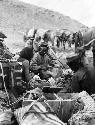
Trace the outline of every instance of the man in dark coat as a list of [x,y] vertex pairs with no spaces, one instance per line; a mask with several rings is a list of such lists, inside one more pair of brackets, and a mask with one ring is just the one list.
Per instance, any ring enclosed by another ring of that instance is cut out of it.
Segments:
[[49,46],[48,48],[48,43],[45,42],[41,43],[41,44],[39,48],[39,52],[37,54],[36,52],[32,60],[31,61],[30,66],[31,64],[31,69],[33,70],[35,74],[38,74],[39,73],[40,78],[43,79],[48,79],[50,75],[51,77],[53,75],[52,72],[51,73],[48,69],[53,67],[56,66],[57,67],[58,66],[54,60],[53,61],[49,55],[48,57],[48,52]]
[[[81,48],[79,53],[75,58],[75,56],[68,58],[67,57],[68,63],[68,64],[75,73],[72,78],[72,84],[71,82],[72,86],[72,92],[80,92],[84,90],[88,92],[90,94],[91,94],[95,93],[95,68],[93,66],[89,66],[87,59],[87,57],[86,57],[84,52],[82,52],[83,50],[83,48]],[[81,55],[80,53],[81,51]],[[73,68],[74,67],[76,68]]]
[[[22,85],[23,84],[16,85],[14,86],[13,91],[16,97],[17,97],[23,93],[25,92],[25,88],[27,89],[29,88],[28,82],[32,79],[33,75],[32,77],[32,72],[31,74],[29,69],[30,63],[30,61],[34,54],[33,53],[33,45],[31,43],[31,39],[30,39],[28,40],[27,41],[26,46],[21,50],[19,54],[14,57],[14,59],[18,60],[17,61],[22,63],[22,69],[21,78],[24,84]],[[25,87],[24,89],[23,86]]]
[[[27,46],[21,50],[20,54],[19,55],[18,61],[21,61],[22,63],[23,69],[22,73],[22,77],[23,81],[28,82],[30,81],[32,77],[30,72],[29,69],[30,62],[33,56],[33,46],[31,45],[29,45]],[[29,40],[30,42],[32,41],[30,40]]]

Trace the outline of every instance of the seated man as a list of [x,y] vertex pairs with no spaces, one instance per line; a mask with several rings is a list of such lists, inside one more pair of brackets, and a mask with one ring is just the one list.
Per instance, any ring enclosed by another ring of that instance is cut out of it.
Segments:
[[67,58],[68,62],[68,64],[70,67],[75,73],[72,78],[72,84],[71,82],[72,86],[72,92],[80,92],[84,90],[85,91],[89,93],[90,94],[91,94],[95,93],[95,67],[94,67],[90,65],[89,64],[87,57],[86,58],[85,53],[82,48],[78,48],[80,49],[79,54],[73,56],[69,58]]
[[53,78],[53,74],[49,69],[54,67],[55,65],[57,67],[59,65],[55,64],[56,63],[52,60],[51,59],[48,55],[48,48],[49,50],[48,45],[46,42],[44,42],[42,43],[41,44],[39,48],[39,52],[35,53],[34,57],[33,58],[30,63],[30,68],[35,74],[39,74],[40,78],[43,79],[47,79],[52,76]]
[[[32,79],[33,75],[32,77],[32,73],[30,73],[29,67],[31,58],[33,57],[33,47],[31,43],[31,39],[28,39],[26,43],[25,48],[22,49],[18,55],[17,55],[13,58],[14,60],[22,63],[22,71],[21,76],[23,83],[26,83],[22,85],[23,84],[15,86],[14,87],[13,91],[14,91],[16,96],[18,96],[22,94],[24,91],[25,93],[25,88],[27,89],[29,88],[28,82]],[[23,87],[23,86],[26,87],[24,88]]]
[[[25,82],[29,82],[30,81],[32,77],[29,70],[30,61],[33,56],[33,46],[29,44],[24,48],[22,49],[19,55],[18,61],[22,61],[23,70],[22,75],[23,79]],[[31,40],[26,41],[29,42],[31,42]]]
[[31,43],[31,39],[28,39],[25,45],[25,46],[18,54],[13,57],[13,59],[18,61],[21,62],[22,62],[22,69],[23,69],[22,73],[22,77],[23,81],[28,83],[31,79],[32,78],[31,74],[29,70],[30,61],[34,54],[33,53],[33,45]]
[[4,73],[2,74],[4,75],[0,75],[0,89],[3,90],[4,88],[2,76],[4,76],[4,79],[6,86],[7,89],[10,89],[10,70],[9,61],[6,59],[10,59],[14,56],[13,55],[9,50],[9,49],[4,42],[6,42],[4,40],[8,37],[2,32],[0,32],[0,74]]

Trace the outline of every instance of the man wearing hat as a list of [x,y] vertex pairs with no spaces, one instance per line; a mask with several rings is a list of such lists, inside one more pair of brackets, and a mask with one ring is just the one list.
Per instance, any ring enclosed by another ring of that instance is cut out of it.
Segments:
[[22,73],[23,81],[27,82],[28,83],[31,79],[32,78],[31,74],[29,70],[29,64],[30,66],[31,57],[32,59],[34,54],[33,53],[33,45],[31,44],[31,40],[27,40],[27,46],[26,44],[25,48],[22,49],[17,57],[17,61],[21,61],[22,63],[23,70]]
[[84,91],[82,90],[89,92],[87,93],[91,94],[95,93],[95,68],[93,66],[89,66],[87,59],[87,57],[86,57],[84,52],[82,48],[78,48],[79,53],[76,53],[78,54],[71,57],[68,57],[67,60],[68,62],[67,63],[75,73],[72,78],[72,84],[71,82],[72,86],[72,92],[79,92]]
[[5,46],[4,42],[4,38],[8,38],[5,36],[6,35],[1,32],[0,33],[0,56],[2,56],[4,52]]
[[44,42],[43,41],[39,47],[39,52],[35,53],[34,57],[33,58],[31,61],[30,65],[32,66],[30,66],[33,71],[35,74],[39,74],[40,78],[43,79],[48,79],[49,77],[53,75],[48,69],[49,68],[51,68],[56,65],[54,61],[52,60],[51,59],[48,55],[48,51],[49,47],[48,48],[48,43]]
[[5,45],[4,41],[5,37],[6,39],[7,37],[4,33],[0,32],[0,57],[3,58],[11,59],[14,55],[10,52],[8,47]]

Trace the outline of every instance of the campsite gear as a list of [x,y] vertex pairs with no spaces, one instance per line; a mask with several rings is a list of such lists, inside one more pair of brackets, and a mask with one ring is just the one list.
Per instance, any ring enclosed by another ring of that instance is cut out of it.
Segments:
[[47,93],[57,93],[63,89],[63,87],[57,87],[45,86],[44,88],[43,86],[42,92]]
[[12,86],[13,88],[16,84],[17,87],[17,85],[21,85],[22,83],[22,62],[12,61],[10,62],[11,72]]
[[48,125],[46,124],[51,125],[51,124],[54,125],[66,125],[60,120],[59,119],[54,112],[51,107],[51,105],[50,107],[46,99],[44,98],[46,97],[41,96],[43,97],[36,99],[38,100],[32,101],[29,103],[31,104],[20,109],[17,109],[15,113],[17,117],[19,122],[20,122],[21,125],[26,125],[28,123],[30,125],[33,123],[36,125],[37,123],[37,125],[39,124],[44,125]]
[[9,86],[10,80],[10,74],[9,69],[10,71],[9,66],[9,61],[7,60],[2,59],[1,61],[0,59],[0,89],[3,90],[4,88],[4,81],[5,83],[7,88],[9,88],[10,84]]
[[[7,84],[5,80],[6,75],[8,77],[7,75],[9,74],[5,75],[4,74],[3,63],[0,63],[1,71],[1,78],[3,83],[2,84],[3,88],[4,86],[3,90],[4,89],[8,99],[8,105],[10,105],[11,104],[9,94],[7,88],[8,90],[7,86],[8,82]],[[9,67],[8,66],[8,68],[9,68]]]
[[2,59],[1,61],[0,59],[0,89],[4,91],[5,91],[5,92],[7,96],[8,104],[6,104],[8,108],[9,106],[13,111],[13,106],[11,106],[12,101],[11,103],[13,96],[12,98],[12,94],[11,96],[10,94],[11,89],[14,95],[15,91],[13,90],[15,86],[20,86],[17,88],[21,88],[22,86],[22,82],[23,84],[22,80],[22,76],[20,75],[22,75],[22,71],[19,63],[18,62],[14,62],[11,60],[6,59]]

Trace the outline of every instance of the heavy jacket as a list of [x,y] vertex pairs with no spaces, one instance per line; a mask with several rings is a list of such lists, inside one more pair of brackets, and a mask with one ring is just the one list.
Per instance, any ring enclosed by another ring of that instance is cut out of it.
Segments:
[[30,61],[33,56],[33,48],[31,47],[26,47],[23,49],[22,50],[20,53],[20,58],[17,60],[20,61],[22,62],[23,71],[22,72],[22,77],[25,82],[29,82],[29,81],[32,77],[30,73],[29,68]]
[[95,68],[90,66],[85,66],[87,67],[83,67],[79,68],[79,69],[74,75],[72,78],[72,91],[75,92],[80,92],[84,90],[88,92],[90,94],[95,93]]
[[26,47],[23,49],[22,50],[20,53],[20,58],[23,58],[29,61],[30,63],[30,61],[33,56],[33,47]]
[[37,54],[36,52],[32,60],[31,61],[30,65],[33,65],[34,64],[38,66],[42,65],[45,66],[49,65],[54,66],[54,61],[50,59],[48,55],[46,54],[43,56],[40,55],[39,52]]
[[[41,74],[40,77],[41,78],[43,79],[43,74],[46,75],[45,78],[47,77],[48,79],[49,76],[48,71],[50,70],[48,69],[54,67],[56,63],[54,63],[56,62],[50,59],[52,58],[48,58],[50,57],[46,54],[43,56],[40,55],[39,52],[37,54],[36,52],[30,63],[30,70],[34,72],[36,74],[40,73]],[[49,73],[50,73],[50,72],[49,71]]]

